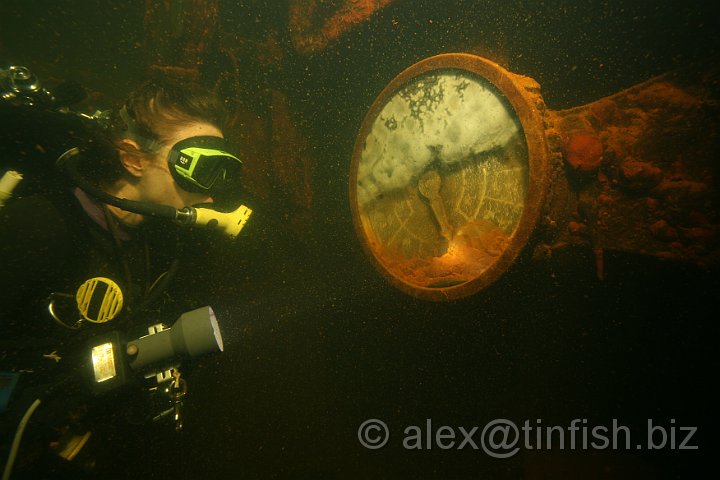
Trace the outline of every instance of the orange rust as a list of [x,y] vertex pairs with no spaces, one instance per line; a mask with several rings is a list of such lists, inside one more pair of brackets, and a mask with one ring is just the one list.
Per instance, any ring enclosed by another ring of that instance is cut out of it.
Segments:
[[[565,160],[569,166],[583,165],[582,159],[572,162],[567,148],[577,134],[586,134],[596,137],[603,146],[602,158],[594,176],[569,176],[571,192],[564,210],[559,206],[555,216],[563,227],[554,231],[546,230],[549,237],[546,242],[584,243],[608,250],[629,252],[691,262],[704,267],[718,264],[717,237],[713,232],[720,230],[716,186],[716,170],[711,164],[720,154],[720,124],[709,113],[720,76],[720,68],[713,64],[700,64],[656,77],[611,96],[586,105],[551,113],[547,135],[565,139]],[[589,227],[588,236],[577,236],[571,218],[586,221]],[[564,186],[554,186],[550,198],[559,196],[555,192]]]
[[388,249],[377,243],[373,244],[376,252],[386,265],[389,271],[411,283],[422,287],[435,288],[439,285],[454,284],[468,282],[479,276],[498,259],[508,246],[510,238],[502,229],[485,225],[478,225],[479,222],[471,221],[458,229],[456,234],[450,242],[446,253],[438,257],[412,258],[405,258],[401,253]]
[[[298,52],[308,54],[322,50],[356,25],[364,21],[377,11],[392,3],[395,0],[340,0],[333,2],[325,2],[317,0],[291,0],[289,15],[289,27],[292,37],[293,45]],[[330,14],[327,3],[333,9]]]
[[628,157],[621,163],[620,172],[625,182],[625,186],[629,188],[636,189],[651,188],[659,184],[663,177],[663,173],[661,169],[651,163],[638,161],[631,157]]
[[612,196],[604,193],[602,193],[597,197],[598,201],[598,202],[608,204],[613,202],[613,200]]
[[595,257],[596,263],[596,275],[599,280],[604,280],[605,275],[604,268],[604,249],[597,247],[593,249]]
[[647,198],[645,202],[648,208],[652,211],[659,209],[660,203],[657,199],[649,197],[650,198]]
[[662,239],[672,239],[677,238],[678,234],[676,229],[671,226],[664,220],[660,220],[648,226],[653,234],[654,235]]
[[606,123],[612,121],[617,113],[617,107],[615,103],[608,100],[604,99],[593,103],[590,107],[591,111],[596,120],[601,123]]
[[574,234],[578,234],[585,231],[586,230],[586,226],[585,224],[573,221],[568,222],[568,228],[571,233]]
[[566,160],[569,165],[575,169],[584,172],[593,172],[598,169],[601,163],[603,150],[602,144],[596,136],[588,133],[578,133],[572,137],[566,146]]
[[687,239],[709,242],[717,240],[718,228],[708,228],[694,227],[686,230],[684,234]]
[[148,69],[152,72],[161,73],[165,75],[195,80],[198,80],[199,76],[199,72],[196,68],[192,68],[179,66],[163,65],[150,65]]

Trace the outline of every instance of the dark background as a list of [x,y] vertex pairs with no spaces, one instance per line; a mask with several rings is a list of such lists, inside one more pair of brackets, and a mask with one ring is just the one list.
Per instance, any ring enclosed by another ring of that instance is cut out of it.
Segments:
[[[717,10],[710,2],[640,1],[397,1],[318,54],[294,54],[287,33],[287,2],[266,1],[221,2],[221,26],[259,40],[275,31],[286,56],[282,72],[254,79],[289,93],[315,157],[313,222],[304,234],[284,227],[283,204],[269,199],[263,213],[237,246],[230,248],[217,275],[223,284],[212,301],[223,322],[227,352],[202,360],[192,374],[186,408],[186,429],[179,435],[149,430],[142,438],[143,458],[124,458],[127,476],[141,474],[154,478],[691,478],[714,469],[717,363],[718,273],[628,254],[605,253],[605,280],[597,280],[592,252],[572,249],[539,264],[524,256],[493,286],[461,301],[438,304],[412,299],[387,284],[365,258],[354,234],[346,192],[352,146],[363,116],[378,93],[397,73],[427,56],[456,50],[477,53],[498,61],[511,71],[537,79],[549,108],[562,109],[587,103],[667,71],[712,57],[720,45]],[[121,98],[146,73],[142,48],[144,2],[92,1],[4,1],[0,9],[0,57],[31,68],[50,84],[72,78],[112,99]],[[663,426],[698,426],[694,450],[521,451],[511,459],[496,460],[480,451],[404,451],[401,432],[407,425],[423,425],[429,417],[437,425],[480,427],[495,418],[565,426],[574,418],[588,419],[587,425],[611,425],[614,418],[644,442],[647,418]],[[391,428],[391,441],[381,450],[369,451],[358,445],[357,428],[367,418],[382,418]]]

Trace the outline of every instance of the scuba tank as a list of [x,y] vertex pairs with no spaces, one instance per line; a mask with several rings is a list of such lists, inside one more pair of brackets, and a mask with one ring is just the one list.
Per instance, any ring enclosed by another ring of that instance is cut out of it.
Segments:
[[0,179],[0,209],[10,196],[21,197],[37,193],[48,194],[60,193],[76,186],[102,202],[144,215],[163,217],[185,225],[204,227],[219,230],[231,238],[237,237],[253,211],[244,205],[235,205],[226,212],[204,207],[176,209],[162,205],[144,204],[110,196],[88,181],[77,171],[83,157],[91,156],[106,157],[117,155],[116,150],[101,130],[110,124],[110,111],[98,111],[91,115],[72,112],[67,108],[85,98],[85,93],[80,86],[72,82],[63,83],[52,93],[43,88],[35,76],[25,67],[0,67]]
[[69,107],[83,100],[86,96],[84,89],[75,82],[65,82],[50,92],[28,68],[20,66],[5,66],[0,63],[0,179],[4,179],[0,184],[0,207],[9,200],[10,195],[23,196],[39,193],[52,193],[67,189],[67,180],[60,175],[54,164],[59,155],[73,146],[86,143],[92,128],[91,123],[82,116],[70,111]]

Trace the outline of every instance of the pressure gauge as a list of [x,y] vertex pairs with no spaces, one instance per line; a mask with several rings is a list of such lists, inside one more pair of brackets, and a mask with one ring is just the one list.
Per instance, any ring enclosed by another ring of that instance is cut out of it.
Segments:
[[355,144],[350,176],[350,197],[355,226],[363,247],[375,265],[393,284],[412,295],[431,300],[456,299],[473,293],[492,282],[510,266],[526,242],[538,216],[544,190],[547,150],[541,117],[534,104],[538,89],[532,92],[533,81],[509,73],[490,61],[468,54],[445,54],[421,61],[400,74],[380,94],[365,117]]

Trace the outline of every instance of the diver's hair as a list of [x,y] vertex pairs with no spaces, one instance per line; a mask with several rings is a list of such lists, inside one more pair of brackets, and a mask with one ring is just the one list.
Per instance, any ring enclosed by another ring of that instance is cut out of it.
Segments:
[[136,124],[142,134],[152,140],[159,140],[165,144],[177,129],[199,121],[210,124],[223,131],[225,126],[226,114],[223,103],[213,94],[198,84],[176,80],[170,77],[153,79],[145,82],[137,89],[130,94],[124,106],[129,115]]
[[[148,80],[143,83],[129,95],[122,108],[113,111],[104,136],[107,141],[93,159],[83,163],[84,174],[99,185],[109,185],[120,179],[129,175],[119,160],[118,152],[119,148],[132,154],[145,155],[152,153],[139,141],[140,149],[130,148],[124,139],[134,139],[132,133],[139,134],[143,139],[166,144],[178,129],[196,122],[209,123],[224,132],[227,119],[227,113],[221,100],[211,92],[196,83],[170,77],[162,77]],[[127,125],[120,112],[124,108],[134,125]]]

